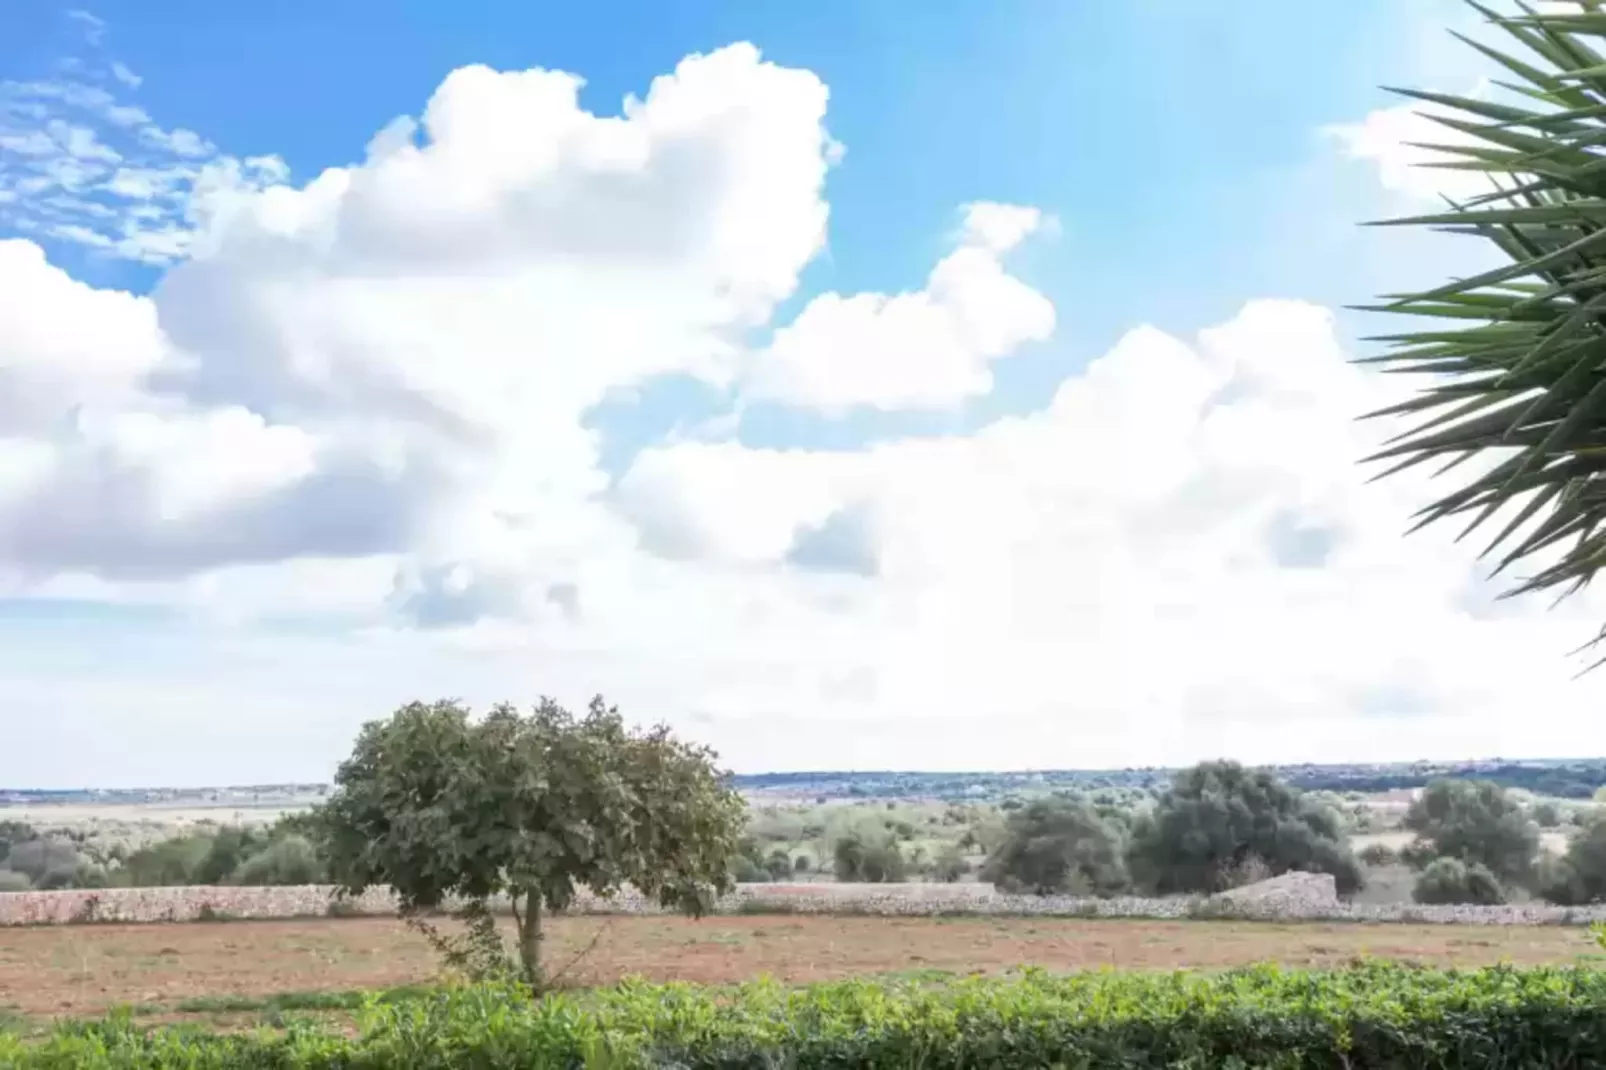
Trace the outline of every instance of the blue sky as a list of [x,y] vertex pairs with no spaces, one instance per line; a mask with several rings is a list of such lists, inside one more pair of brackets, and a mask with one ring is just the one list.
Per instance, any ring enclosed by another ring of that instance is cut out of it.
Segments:
[[[1400,114],[1382,83],[1469,91],[1482,69],[1443,32],[1468,20],[1450,0],[1247,1],[1209,9],[1175,0],[914,4],[384,4],[14,4],[0,39],[0,236],[28,305],[0,324],[22,342],[0,352],[37,419],[0,412],[0,575],[0,685],[21,703],[0,725],[0,784],[309,779],[326,773],[358,723],[411,696],[614,695],[715,744],[739,767],[1149,764],[1224,752],[1247,758],[1400,757],[1449,746],[1516,753],[1502,703],[1534,688],[1581,712],[1594,692],[1562,686],[1575,616],[1489,613],[1468,554],[1397,536],[1421,488],[1368,492],[1353,465],[1369,440],[1351,424],[1381,388],[1346,365],[1360,323],[1339,306],[1456,270],[1465,255],[1444,240],[1362,230],[1357,222],[1422,207],[1435,189],[1401,173]],[[621,194],[594,161],[613,144],[597,121],[696,54],[711,55],[693,132],[649,160],[687,154],[705,184],[684,189],[649,161]],[[592,248],[542,246],[566,221],[519,215],[542,196],[628,213],[647,203],[638,242],[577,223]],[[422,115],[433,96],[461,131],[414,169],[366,149],[393,118]],[[511,73],[474,83],[471,68],[567,71],[585,80],[570,120],[539,110]],[[1537,679],[1456,679],[1468,646],[1523,650]],[[1571,738],[1565,720],[1531,747],[1550,755]],[[1322,553],[1281,554],[1288,530]],[[727,48],[753,43],[769,68]],[[350,187],[311,184],[332,167]],[[1378,715],[1404,726],[1379,740]]]
[[[1418,34],[1402,33],[1401,9],[1452,11],[1450,3],[1320,0],[1304,7],[1300,23],[1319,32],[1319,46],[1290,47],[1285,4],[1252,0],[1215,10],[1171,0],[1092,5],[1034,0],[1018,3],[744,5],[715,3],[482,4],[466,12],[435,4],[359,3],[337,6],[294,2],[257,9],[174,2],[154,18],[144,4],[101,4],[102,47],[144,78],[133,98],[168,126],[199,131],[233,156],[278,155],[298,181],[351,161],[384,121],[417,110],[447,71],[476,62],[507,70],[538,66],[582,74],[584,106],[608,114],[683,56],[742,40],[755,42],[770,60],[815,71],[831,89],[829,129],[849,152],[831,179],[831,248],[807,270],[805,289],[894,290],[915,283],[938,254],[956,205],[983,198],[1041,206],[1061,220],[1063,239],[1032,251],[1020,270],[1054,298],[1075,298],[1078,313],[1049,354],[1031,352],[1013,377],[1035,406],[1072,361],[1101,352],[1135,321],[1186,331],[1228,315],[1247,293],[1275,292],[1333,303],[1363,299],[1368,281],[1349,264],[1299,255],[1267,207],[1290,195],[1285,182],[1321,151],[1318,129],[1391,103],[1380,84],[1409,78],[1420,59]],[[64,57],[85,53],[85,26],[61,5],[33,2],[20,10],[20,27],[0,48],[0,62],[9,78],[50,77]],[[91,257],[76,260],[85,277],[147,288],[152,273]],[[1346,217],[1339,222],[1347,247],[1367,240]]]

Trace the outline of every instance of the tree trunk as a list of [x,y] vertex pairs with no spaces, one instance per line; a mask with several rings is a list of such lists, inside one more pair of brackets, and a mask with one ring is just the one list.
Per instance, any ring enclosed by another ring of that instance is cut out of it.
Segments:
[[539,891],[531,890],[526,893],[524,914],[518,925],[519,952],[527,983],[538,992],[542,989],[542,978],[540,958],[541,926],[541,897]]

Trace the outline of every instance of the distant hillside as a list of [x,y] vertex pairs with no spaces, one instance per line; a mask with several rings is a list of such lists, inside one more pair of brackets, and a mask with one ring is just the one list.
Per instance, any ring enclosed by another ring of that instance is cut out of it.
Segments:
[[[1117,770],[1054,770],[1003,772],[837,771],[744,774],[733,777],[738,789],[753,795],[835,801],[918,798],[951,799],[984,799],[1057,790],[1140,789],[1164,787],[1176,770],[1161,768],[1130,768]],[[1539,794],[1567,798],[1587,798],[1606,785],[1606,758],[1513,761],[1497,758],[1487,760],[1325,765],[1305,764],[1271,767],[1281,778],[1304,790],[1371,793],[1420,787],[1438,777],[1479,778]],[[314,802],[328,791],[325,784],[281,784],[193,789],[158,788],[105,790],[81,789],[45,790],[0,789],[0,805],[57,805],[224,807],[280,806]]]
[[[819,799],[977,798],[1060,789],[1147,788],[1167,785],[1176,770],[1161,768],[1132,768],[1120,770],[1050,770],[1023,772],[934,773],[913,771],[814,772],[755,774],[735,777],[738,788],[754,794],[811,797]],[[1306,764],[1271,767],[1282,778],[1301,789],[1370,793],[1419,787],[1438,777],[1487,779],[1508,787],[1564,798],[1587,798],[1606,783],[1606,758],[1512,761],[1497,759],[1474,761],[1320,765]]]

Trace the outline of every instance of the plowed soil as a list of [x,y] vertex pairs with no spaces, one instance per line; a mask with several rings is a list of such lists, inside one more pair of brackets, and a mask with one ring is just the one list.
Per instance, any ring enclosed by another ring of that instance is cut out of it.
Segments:
[[[1198,922],[1092,919],[908,919],[809,916],[686,918],[680,917],[555,918],[548,926],[545,959],[566,985],[596,985],[635,975],[654,980],[733,982],[769,976],[789,983],[931,970],[959,975],[1031,965],[1059,971],[1093,968],[1221,968],[1267,961],[1293,966],[1338,966],[1363,956],[1439,965],[1606,963],[1580,928]],[[278,993],[382,988],[430,981],[438,973],[433,953],[424,940],[395,921],[378,919],[314,920],[0,929],[0,1010],[35,1018],[94,1015],[117,1005],[137,1005],[153,1013],[176,1011],[185,1000],[268,996]]]

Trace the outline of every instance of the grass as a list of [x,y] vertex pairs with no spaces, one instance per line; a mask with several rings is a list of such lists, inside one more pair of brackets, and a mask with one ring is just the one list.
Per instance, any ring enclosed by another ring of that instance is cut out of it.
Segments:
[[161,1013],[168,1010],[183,1014],[281,1013],[343,1011],[357,1010],[368,1003],[395,1004],[424,997],[437,990],[438,986],[422,984],[400,986],[374,991],[357,989],[289,991],[257,996],[246,995],[207,996],[187,998],[168,1008],[158,1004],[149,1004],[143,1013]]

